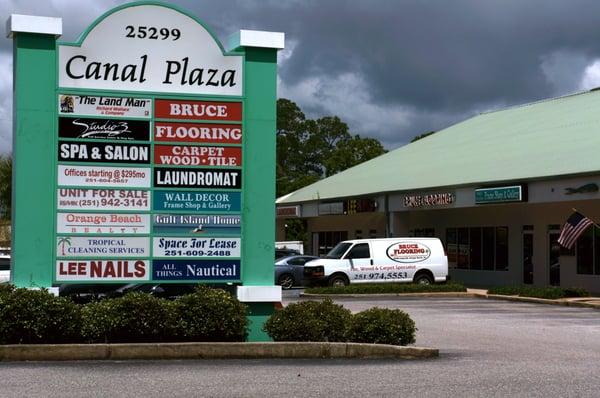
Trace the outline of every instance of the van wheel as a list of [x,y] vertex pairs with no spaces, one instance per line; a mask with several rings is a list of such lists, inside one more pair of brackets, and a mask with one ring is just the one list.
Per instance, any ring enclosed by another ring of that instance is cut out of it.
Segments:
[[340,274],[338,274],[331,276],[328,282],[329,282],[329,286],[334,287],[343,287],[348,285],[349,283],[348,278],[344,275]]
[[433,284],[433,280],[431,276],[429,274],[425,273],[422,273],[415,276],[414,281],[414,283],[418,284],[427,285]]
[[282,274],[278,279],[277,285],[278,284],[279,285],[285,290],[291,289],[294,285],[295,281],[293,276],[289,274]]

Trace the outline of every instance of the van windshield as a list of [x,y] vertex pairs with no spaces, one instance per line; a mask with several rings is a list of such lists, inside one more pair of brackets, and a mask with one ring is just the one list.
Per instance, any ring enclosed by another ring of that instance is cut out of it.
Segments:
[[330,259],[340,259],[343,255],[348,249],[351,245],[351,243],[343,242],[339,242],[325,257],[325,258]]

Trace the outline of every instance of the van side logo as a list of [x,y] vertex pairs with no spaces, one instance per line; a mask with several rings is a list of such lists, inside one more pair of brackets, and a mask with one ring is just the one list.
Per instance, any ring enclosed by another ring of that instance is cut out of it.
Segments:
[[403,263],[411,263],[423,261],[430,257],[431,251],[428,246],[418,242],[411,242],[405,241],[395,243],[389,246],[386,252],[387,256],[393,261]]

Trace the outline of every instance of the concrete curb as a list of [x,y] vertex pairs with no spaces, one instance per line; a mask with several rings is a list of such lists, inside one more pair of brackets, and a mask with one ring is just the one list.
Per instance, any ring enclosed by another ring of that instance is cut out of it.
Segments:
[[469,297],[473,298],[494,299],[508,301],[541,304],[559,305],[564,306],[586,308],[600,309],[600,304],[596,303],[585,302],[586,298],[577,298],[561,299],[555,300],[529,297],[500,295],[472,292],[430,292],[428,293],[397,293],[375,294],[319,294],[301,293],[300,297],[320,299],[327,298],[408,298],[415,297],[442,298],[446,297],[453,298],[460,298]]
[[477,297],[476,293],[464,292],[428,292],[426,293],[389,293],[367,294],[323,294],[301,293],[299,297],[314,298],[358,298],[371,297],[375,298],[398,297],[446,297],[457,298],[468,297]]
[[587,308],[600,309],[600,304],[591,303],[579,301],[575,301],[568,299],[559,299],[555,300],[538,298],[517,296],[498,295],[492,294],[479,294],[475,293],[474,296],[480,298],[519,302],[556,305],[574,307]]
[[439,356],[439,350],[434,348],[410,347],[376,344],[308,342],[280,342],[246,343],[150,343],[128,344],[71,344],[49,345],[0,345],[0,362],[13,361],[53,361],[98,360],[203,359],[320,359],[418,359],[435,358]]

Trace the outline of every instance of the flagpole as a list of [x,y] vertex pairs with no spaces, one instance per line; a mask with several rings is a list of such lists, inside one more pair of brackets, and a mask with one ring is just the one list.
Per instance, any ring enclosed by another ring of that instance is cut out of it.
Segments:
[[[598,228],[600,229],[600,225],[595,222],[595,221],[590,218],[586,216],[591,222],[592,220],[593,225]],[[573,211],[579,213],[579,211],[577,209],[573,208],[572,209]]]

